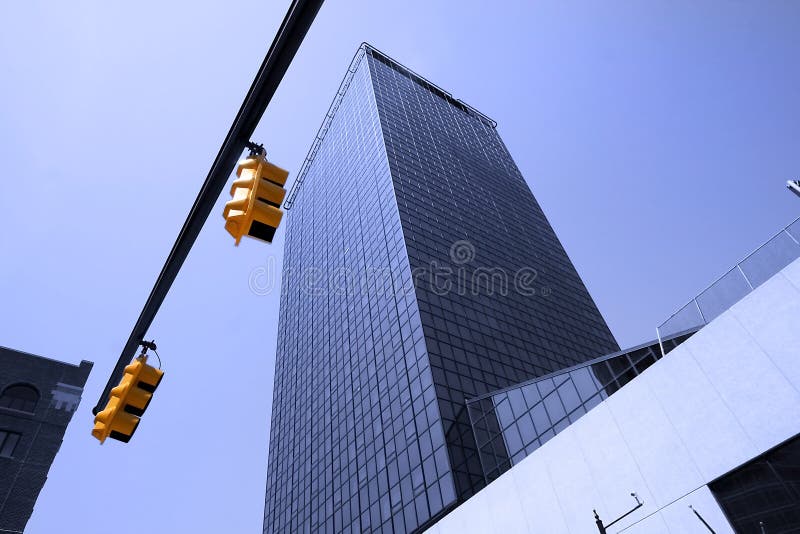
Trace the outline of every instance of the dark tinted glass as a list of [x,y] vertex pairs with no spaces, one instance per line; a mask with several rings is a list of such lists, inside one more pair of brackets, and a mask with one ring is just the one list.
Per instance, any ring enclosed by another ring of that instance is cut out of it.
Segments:
[[784,534],[800,532],[800,437],[796,437],[783,445],[731,472],[710,484],[709,487],[728,517],[737,532],[766,532],[770,534]]
[[[446,508],[469,497],[486,483],[485,470],[496,476],[512,464],[499,423],[512,425],[541,399],[514,393],[496,413],[491,398],[485,411],[468,410],[465,400],[556,371],[619,348],[491,121],[368,47],[351,68],[319,142],[314,145],[303,184],[285,221],[286,235],[265,514],[265,532],[411,532],[421,528]],[[530,426],[510,436],[514,448],[529,447]],[[471,421],[483,412],[481,436],[486,438],[479,450]]]
[[34,387],[26,384],[18,384],[7,387],[0,396],[0,406],[17,410],[28,412],[34,412],[39,398],[39,393]]
[[0,430],[0,456],[7,457],[12,457],[17,444],[21,436],[17,433]]

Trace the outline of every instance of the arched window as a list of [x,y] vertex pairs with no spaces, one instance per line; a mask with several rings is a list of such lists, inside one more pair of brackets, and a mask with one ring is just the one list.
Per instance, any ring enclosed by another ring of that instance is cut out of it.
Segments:
[[0,407],[4,407],[27,412],[34,412],[39,399],[39,393],[33,386],[26,384],[17,384],[6,387],[0,396]]

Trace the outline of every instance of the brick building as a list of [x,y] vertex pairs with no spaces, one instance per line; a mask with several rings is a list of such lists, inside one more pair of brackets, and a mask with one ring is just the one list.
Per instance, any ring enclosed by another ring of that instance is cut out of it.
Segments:
[[84,360],[77,366],[6,348],[0,346],[0,533],[22,532],[33,511],[34,504],[47,478],[47,474],[60,446],[67,427],[80,401],[83,388],[93,364]]

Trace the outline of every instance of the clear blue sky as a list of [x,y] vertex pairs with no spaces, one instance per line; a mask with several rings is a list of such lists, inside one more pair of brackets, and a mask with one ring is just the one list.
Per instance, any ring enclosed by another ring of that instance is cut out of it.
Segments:
[[[0,344],[70,362],[91,359],[96,365],[28,527],[29,534],[133,532],[261,532],[279,292],[255,295],[247,283],[252,271],[282,259],[283,233],[271,247],[249,239],[236,249],[223,227],[221,198],[149,333],[158,341],[167,374],[132,443],[99,445],[90,435],[92,408],[282,18],[289,2],[30,2],[0,3],[0,126],[3,179],[0,183]],[[800,213],[800,200],[784,189],[786,179],[800,177],[800,1],[527,1],[502,3],[449,1],[359,2],[346,0],[325,4],[256,133],[275,162],[296,173],[353,53],[362,40],[371,43],[498,121],[502,136],[622,346],[654,338],[656,325],[739,259]]]

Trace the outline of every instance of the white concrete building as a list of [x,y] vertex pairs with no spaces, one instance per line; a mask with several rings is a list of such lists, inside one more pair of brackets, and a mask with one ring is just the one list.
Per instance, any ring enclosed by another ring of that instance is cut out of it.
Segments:
[[[738,532],[708,485],[800,434],[800,260],[795,260],[618,391],[515,465],[489,485],[426,531],[432,534],[504,533],[598,534],[593,509],[607,525],[637,505],[631,493],[635,492],[643,505],[607,529],[609,533],[643,534],[711,532],[727,533]],[[786,472],[798,478],[782,484],[790,496],[800,488],[800,463],[786,467]],[[775,496],[756,489],[742,495],[759,496],[764,506],[777,505]],[[799,532],[767,522],[762,526],[765,532]],[[785,522],[789,525],[798,509],[788,503]],[[745,513],[750,504],[743,499],[735,507],[737,513]],[[757,520],[753,529],[738,531],[761,533]]]

